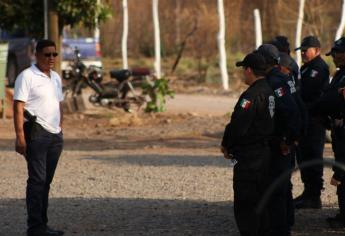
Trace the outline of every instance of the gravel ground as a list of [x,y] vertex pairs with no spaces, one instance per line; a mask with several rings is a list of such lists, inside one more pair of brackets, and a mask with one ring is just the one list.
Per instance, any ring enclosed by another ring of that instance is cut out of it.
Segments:
[[[65,137],[65,146],[51,189],[49,214],[51,226],[64,230],[69,235],[103,236],[108,235],[238,235],[233,213],[232,170],[228,162],[221,157],[218,147],[224,126],[229,118],[222,116],[200,116],[193,114],[160,115],[152,116],[144,115],[136,116],[107,114],[97,115],[91,114],[67,115],[64,129]],[[0,121],[0,235],[9,236],[25,235],[26,222],[25,195],[26,177],[27,173],[24,159],[13,152],[14,133],[11,121]],[[335,188],[328,184],[332,173],[329,168],[325,168],[325,190],[322,195],[324,206],[322,210],[305,210],[296,212],[296,222],[292,235],[333,235],[344,235],[345,231],[332,231],[327,228],[324,218],[334,215],[337,210]],[[298,172],[293,177],[295,196],[302,192],[302,187]],[[328,144],[325,151],[325,157],[333,158]]]

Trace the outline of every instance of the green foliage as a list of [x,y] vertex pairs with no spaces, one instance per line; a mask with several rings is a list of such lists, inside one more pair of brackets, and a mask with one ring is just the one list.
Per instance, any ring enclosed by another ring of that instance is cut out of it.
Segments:
[[60,22],[64,25],[68,25],[73,26],[81,23],[88,28],[95,28],[96,24],[95,18],[99,22],[103,21],[108,18],[111,14],[110,8],[107,5],[97,4],[97,0],[56,0],[56,9],[59,15]]
[[44,32],[43,29],[44,25],[43,8],[43,1],[31,0],[0,0],[0,28],[10,33],[19,33],[31,36],[38,37],[42,37]]
[[[38,37],[42,37],[44,32],[44,0],[0,0],[0,28],[12,33],[19,32],[23,32],[27,36]],[[98,22],[103,21],[112,14],[108,5],[97,4],[97,0],[49,0],[53,5],[53,9],[56,9],[59,17],[59,29],[62,30],[63,26],[68,25],[75,26],[73,25],[82,24],[89,28],[94,28],[96,23],[95,19],[97,18]]]
[[148,95],[150,97],[150,101],[146,103],[148,104],[147,105],[145,109],[145,112],[161,112],[165,111],[166,107],[165,108],[166,100],[166,96],[174,97],[174,91],[170,89],[168,84],[168,80],[164,78],[160,78],[162,79],[157,79],[152,82],[148,81],[146,82],[142,85],[143,93],[144,95]]

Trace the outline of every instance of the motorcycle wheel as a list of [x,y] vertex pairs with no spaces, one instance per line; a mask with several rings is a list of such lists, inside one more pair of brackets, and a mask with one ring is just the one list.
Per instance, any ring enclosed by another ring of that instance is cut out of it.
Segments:
[[128,112],[132,112],[134,111],[138,112],[143,106],[146,102],[146,100],[144,96],[136,96],[134,97],[127,97],[125,102],[122,103],[121,106],[124,110],[124,111]]

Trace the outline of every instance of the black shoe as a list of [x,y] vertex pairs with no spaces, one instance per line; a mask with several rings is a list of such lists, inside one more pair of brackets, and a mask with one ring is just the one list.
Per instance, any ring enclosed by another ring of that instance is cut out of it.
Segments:
[[340,229],[345,228],[345,221],[341,215],[339,214],[338,214],[334,217],[330,217],[325,220],[329,223],[330,228],[336,229]]
[[299,204],[297,203],[302,202],[305,197],[305,194],[303,193],[294,199],[293,200],[294,205]]
[[321,198],[319,197],[312,197],[314,198],[308,197],[310,198],[303,197],[302,199],[298,201],[294,201],[295,208],[298,209],[321,209],[322,207]]
[[46,232],[49,232],[57,234],[59,236],[60,236],[64,235],[64,231],[58,230],[53,229],[48,226],[46,228]]

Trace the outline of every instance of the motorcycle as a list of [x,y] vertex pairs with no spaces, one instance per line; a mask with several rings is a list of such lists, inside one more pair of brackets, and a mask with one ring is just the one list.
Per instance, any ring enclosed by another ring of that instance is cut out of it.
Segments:
[[138,111],[146,101],[146,97],[139,93],[138,88],[140,88],[142,84],[151,74],[149,69],[141,68],[130,70],[125,69],[121,70],[111,70],[110,75],[111,81],[107,82],[103,82],[103,73],[102,68],[95,66],[86,67],[80,59],[80,53],[76,48],[75,53],[75,60],[71,66],[72,70],[67,80],[64,90],[65,95],[67,96],[71,95],[74,100],[81,95],[84,88],[89,87],[94,91],[89,97],[89,102],[97,106],[103,106],[108,108],[112,108],[116,107],[121,108],[130,113],[135,107]]

